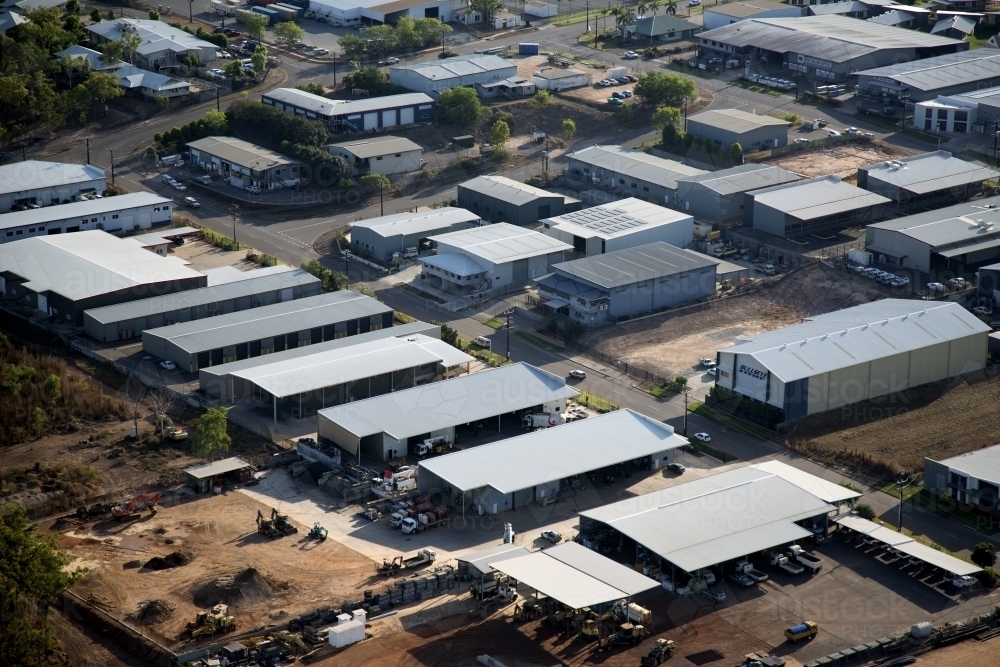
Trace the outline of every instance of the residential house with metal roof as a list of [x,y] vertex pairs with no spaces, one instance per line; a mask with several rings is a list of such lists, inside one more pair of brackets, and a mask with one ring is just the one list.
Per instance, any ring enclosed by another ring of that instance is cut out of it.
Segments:
[[868,225],[866,229],[865,248],[875,256],[878,262],[923,271],[951,268],[958,270],[996,262],[1000,251],[1000,197],[990,197]]
[[422,276],[434,287],[459,294],[477,294],[511,285],[523,285],[532,279],[548,273],[551,266],[564,260],[566,252],[572,250],[572,246],[544,234],[506,223],[497,223],[429,237],[437,252],[419,258],[424,270]]
[[660,241],[553,265],[553,273],[535,280],[540,297],[544,300],[542,306],[589,326],[654,312],[711,297],[716,292],[717,262],[712,257]]
[[159,20],[138,19],[121,17],[115,20],[92,23],[85,26],[95,43],[100,44],[117,40],[127,33],[134,34],[140,37],[142,41],[132,56],[132,64],[147,70],[158,70],[180,66],[185,58],[193,56],[201,63],[207,63],[215,60],[218,46]]
[[[932,101],[938,98],[976,92],[1000,85],[1000,53],[995,49],[983,48],[909,62],[902,62],[857,72],[858,82],[858,95],[868,107],[878,110],[885,104],[899,106],[906,103]],[[924,116],[920,114],[916,119],[917,126],[922,128]]]
[[381,460],[390,460],[407,453],[409,446],[440,435],[453,444],[469,436],[477,437],[482,429],[501,429],[505,421],[510,426],[520,426],[524,412],[564,413],[567,400],[578,395],[578,391],[566,385],[566,379],[520,362],[339,406],[318,411],[318,435],[321,443],[339,446],[351,455],[360,456],[360,450]]
[[931,34],[937,34],[959,39],[964,39],[974,33],[979,21],[978,17],[961,15],[947,16],[941,16],[939,15],[931,30]]
[[78,200],[81,195],[105,194],[106,186],[105,170],[95,166],[43,161],[31,160],[0,165],[0,214],[36,206],[49,206],[55,204],[66,204]]
[[592,256],[660,241],[679,247],[685,247],[693,241],[693,219],[691,215],[633,197],[624,199],[545,219],[541,230],[547,235],[571,245],[576,255]]
[[436,105],[435,99],[424,93],[406,93],[393,95],[370,97],[354,100],[335,100],[294,88],[278,88],[262,93],[262,103],[288,113],[322,121],[335,131],[364,132],[433,122]]
[[32,236],[95,230],[117,233],[129,232],[154,226],[169,224],[172,218],[173,201],[151,192],[141,191],[117,196],[89,199],[54,206],[29,208],[0,216],[0,243],[6,243]]
[[984,181],[1000,179],[1000,172],[954,157],[948,151],[935,151],[924,154],[909,156],[868,165],[858,168],[857,185],[862,188],[889,198],[897,211],[911,211],[939,207],[967,200],[983,191]]
[[211,173],[217,174],[227,180],[229,184],[242,190],[250,186],[271,189],[298,185],[301,181],[301,162],[265,148],[234,137],[219,136],[200,139],[188,143],[192,163],[200,166]]
[[84,310],[141,299],[156,294],[166,294],[206,286],[206,276],[189,268],[186,261],[173,257],[162,257],[147,250],[143,244],[127,239],[122,239],[102,231],[92,230],[69,234],[62,233],[26,238],[9,243],[0,244],[0,292],[6,298],[34,308],[64,324],[82,326]]
[[374,299],[345,290],[334,292],[171,325],[142,331],[143,352],[174,362],[181,369],[192,373],[203,367],[221,364],[353,335],[393,326],[393,310]]
[[753,18],[763,19],[770,18],[798,17],[803,16],[803,8],[790,4],[782,3],[771,0],[748,0],[743,2],[735,2],[704,7],[703,18],[704,30],[710,30]]
[[459,86],[473,87],[477,84],[486,84],[517,76],[517,65],[496,55],[484,54],[472,54],[418,63],[393,65],[389,69],[390,82],[413,92],[425,93],[436,99],[443,90]]
[[982,511],[995,516],[1000,515],[1000,445],[992,446],[951,457],[937,459],[928,457],[924,457],[924,488],[936,496],[946,495],[962,505],[973,505]]
[[568,163],[567,176],[574,181],[608,188],[635,197],[651,199],[668,204],[676,203],[677,182],[679,178],[703,174],[707,172],[670,159],[662,158],[637,150],[615,145],[595,145],[566,154]]
[[842,181],[836,176],[828,175],[748,192],[745,196],[744,213],[745,224],[752,224],[754,228],[781,237],[791,238],[805,234],[837,230],[882,219],[887,212],[891,200],[878,194],[864,190]]
[[739,143],[745,152],[768,149],[788,144],[788,121],[765,115],[760,115],[737,109],[704,110],[687,118],[687,131],[698,138],[721,145],[722,149],[728,151],[733,144]]
[[368,173],[377,173],[385,175],[392,175],[413,172],[422,168],[422,147],[406,137],[380,136],[378,137],[365,138],[334,144],[327,145],[329,153],[344,158],[356,177]]
[[676,207],[698,218],[714,221],[723,221],[743,218],[745,193],[751,191],[782,184],[798,181],[801,177],[780,167],[759,163],[749,163],[731,168],[678,179],[677,184],[678,201]]
[[103,53],[75,44],[67,48],[54,54],[54,56],[61,65],[64,58],[70,58],[78,68],[82,70],[87,69],[92,72],[105,72],[112,73],[128,64],[122,61],[104,62]]
[[803,323],[739,339],[736,345],[718,350],[716,386],[781,410],[781,421],[799,418],[985,369],[989,327],[958,303],[886,299],[808,318]]
[[423,252],[430,250],[430,237],[478,226],[480,222],[480,216],[463,208],[444,207],[414,213],[406,212],[351,222],[351,250],[356,253],[391,260],[394,253],[404,253],[408,250]]
[[155,99],[159,97],[171,98],[180,97],[190,94],[191,90],[191,84],[185,80],[170,76],[153,72],[129,65],[125,65],[117,69],[113,74],[118,80],[119,85],[129,93]]
[[655,42],[666,43],[689,39],[706,29],[700,25],[695,24],[673,15],[664,14],[662,15],[653,15],[638,19],[635,23],[627,26],[619,26],[619,33],[623,39],[642,41],[649,45]]
[[458,205],[479,215],[485,220],[509,223],[522,226],[532,225],[542,219],[580,209],[580,201],[574,198],[549,191],[499,175],[478,176],[458,185],[457,195]]
[[321,282],[306,271],[280,264],[281,271],[274,271],[275,266],[246,272],[242,279],[215,285],[88,310],[84,314],[84,331],[97,341],[104,342],[130,339],[141,335],[144,330],[245,310],[317,295],[321,292]]

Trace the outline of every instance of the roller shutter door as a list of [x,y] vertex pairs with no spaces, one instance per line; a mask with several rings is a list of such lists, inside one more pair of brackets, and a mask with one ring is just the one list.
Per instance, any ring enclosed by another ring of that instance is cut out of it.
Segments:
[[364,130],[377,129],[378,127],[378,112],[372,112],[364,114],[364,118],[363,127]]
[[400,124],[403,125],[414,124],[414,110],[411,106],[410,108],[405,108],[400,110]]
[[513,263],[512,278],[515,283],[519,283],[520,281],[524,281],[528,279],[529,268],[528,259],[520,259],[522,260],[517,260]]
[[382,123],[383,127],[392,127],[397,125],[397,113],[395,109],[391,110],[387,110],[382,112]]

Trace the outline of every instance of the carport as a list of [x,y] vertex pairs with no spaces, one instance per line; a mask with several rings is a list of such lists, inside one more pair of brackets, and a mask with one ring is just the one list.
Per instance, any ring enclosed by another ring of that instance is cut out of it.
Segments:
[[522,546],[514,544],[504,544],[499,546],[474,552],[456,559],[459,564],[460,573],[464,565],[467,569],[469,580],[478,579],[480,583],[480,591],[482,591],[487,578],[493,576],[498,570],[493,566],[503,561],[530,555],[530,551]]
[[982,568],[934,549],[918,542],[914,539],[858,516],[852,514],[835,517],[831,520],[840,526],[877,541],[903,554],[958,577],[972,575],[983,570]]

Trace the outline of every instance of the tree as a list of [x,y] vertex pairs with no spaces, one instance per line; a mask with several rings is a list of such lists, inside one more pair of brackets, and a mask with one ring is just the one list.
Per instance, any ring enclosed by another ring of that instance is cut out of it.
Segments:
[[575,135],[576,129],[576,123],[571,119],[564,119],[561,126],[563,136],[567,139],[571,139]]
[[644,0],[639,0],[636,4],[635,9],[638,18],[643,18],[649,9],[648,3]]
[[436,18],[423,18],[415,20],[415,30],[425,46],[440,45],[443,47],[445,36],[453,31],[453,28],[449,25]]
[[233,60],[226,64],[223,70],[227,77],[233,79],[238,79],[245,76],[245,69],[241,61],[237,60]]
[[395,27],[395,42],[398,49],[408,52],[411,52],[417,49],[422,45],[423,41],[416,29],[416,22],[411,16],[405,15],[399,18]]
[[150,406],[153,411],[158,433],[160,441],[163,442],[165,421],[169,409],[175,400],[175,395],[163,387],[149,391],[148,399]]
[[266,70],[268,61],[268,49],[263,45],[258,45],[254,50],[251,57],[252,62],[255,72],[263,75]]
[[996,547],[993,543],[987,542],[980,542],[974,546],[970,559],[977,565],[984,568],[992,568],[996,562],[997,557],[996,552]]
[[465,87],[456,87],[445,90],[441,93],[438,101],[437,116],[441,123],[463,126],[469,126],[477,120],[482,110],[479,98],[475,90]]
[[370,194],[377,190],[381,191],[385,191],[391,186],[391,182],[385,175],[374,172],[370,172],[365,174],[358,179],[359,182]]
[[318,260],[312,259],[302,264],[301,268],[321,280],[323,292],[330,292],[348,288],[348,277],[343,272],[335,272],[321,265]]
[[22,34],[49,53],[64,49],[75,42],[77,36],[64,28],[59,9],[53,8],[38,8],[25,11],[23,15],[29,21],[17,27],[18,32]]
[[156,21],[160,21],[160,14],[156,9],[152,9],[148,11],[149,20]]
[[697,95],[697,87],[692,80],[679,74],[650,71],[641,75],[634,88],[635,95],[641,98],[644,106],[649,105],[655,107],[664,105],[679,107],[687,100],[694,100]]
[[73,87],[73,75],[75,71],[89,72],[90,65],[87,59],[80,57],[74,57],[66,54],[60,61],[60,65],[62,69],[68,76],[70,89]]
[[533,106],[540,109],[545,107],[551,99],[551,94],[546,90],[537,90],[535,94],[530,101]]
[[672,107],[661,107],[654,112],[651,120],[653,127],[662,133],[666,127],[671,126],[675,128],[681,123],[681,114],[679,109]]
[[81,10],[81,6],[79,0],[68,0],[65,5],[66,15],[78,15]]
[[731,146],[729,153],[732,160],[736,163],[741,163],[743,155],[743,149],[741,145],[737,142]]
[[192,440],[192,451],[202,458],[213,458],[214,452],[228,449],[232,441],[227,431],[228,421],[226,408],[221,407],[207,409],[195,430]]
[[282,44],[289,49],[302,40],[305,34],[304,30],[294,22],[290,21],[285,21],[276,24],[273,30],[275,39],[278,44]]
[[107,20],[112,21],[114,21],[116,18],[115,12],[113,10],[109,9],[107,13]]
[[90,16],[92,23],[98,23],[102,21],[102,16],[100,10],[95,8],[91,11]]
[[676,15],[677,7],[676,0],[666,0],[665,7],[665,13],[672,16]]
[[46,418],[45,414],[41,407],[35,406],[31,412],[30,425],[32,431],[36,436],[41,434]]
[[102,106],[106,108],[106,100],[113,99],[121,96],[125,93],[120,86],[116,77],[110,74],[98,72],[91,75],[79,88],[86,88],[92,98],[98,100]]
[[[636,15],[635,11],[632,7],[617,5],[612,9],[612,13],[616,18],[616,24],[620,29],[634,24],[636,20]],[[617,13],[614,12],[617,8]]]
[[242,16],[244,26],[250,36],[258,40],[260,39],[265,31],[268,24],[267,18],[261,15],[253,13],[245,12]]
[[62,397],[61,390],[61,380],[58,375],[50,374],[46,379],[43,387],[45,392],[48,396],[50,405],[54,405]]
[[4,612],[0,617],[0,665],[25,665],[37,661],[38,657],[52,646],[52,636],[47,609],[61,591],[79,581],[84,571],[79,568],[72,572],[64,571],[70,560],[59,551],[55,536],[39,530],[29,519],[23,506],[9,503],[0,514],[0,597],[3,601]]
[[857,505],[855,509],[859,517],[870,521],[876,519],[876,513],[870,505],[862,503]]
[[319,96],[325,96],[326,90],[324,86],[315,82],[311,82],[296,86],[297,89]]
[[481,13],[487,21],[497,12],[503,11],[504,7],[502,0],[471,0],[468,7],[475,12]]
[[388,74],[373,66],[370,66],[358,69],[354,72],[344,77],[344,83],[346,90],[357,89],[367,90],[371,96],[375,96],[383,94],[389,85],[389,79]]
[[490,135],[490,143],[494,151],[499,150],[505,150],[506,144],[510,138],[510,129],[508,124],[504,119],[499,119],[493,124]]
[[460,348],[460,342],[457,330],[451,327],[446,323],[438,321],[432,321],[432,324],[440,326],[441,331],[440,336],[440,340],[457,348]]
[[127,416],[129,420],[133,421],[133,425],[138,435],[138,424],[143,415],[144,409],[144,401],[147,392],[146,388],[135,376],[130,374],[127,378],[125,383],[122,387],[121,392],[125,400],[127,407]]

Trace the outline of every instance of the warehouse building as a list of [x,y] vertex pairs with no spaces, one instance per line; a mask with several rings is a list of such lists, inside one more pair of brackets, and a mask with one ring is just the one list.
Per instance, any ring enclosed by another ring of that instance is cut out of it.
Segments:
[[870,107],[880,111],[882,106],[932,101],[941,96],[945,97],[978,91],[1000,85],[1000,53],[995,49],[986,48],[966,51],[910,62],[902,62],[857,72],[858,84],[857,89],[858,97]]
[[928,457],[924,459],[924,489],[935,495],[946,495],[964,505],[972,505],[989,514],[1000,515],[1000,445],[995,445],[938,461]]
[[829,532],[829,519],[844,506],[851,506],[861,494],[774,460],[726,471],[580,513],[581,545],[596,549],[610,546],[651,566],[658,566],[665,575],[664,586],[671,590],[687,585],[699,570],[759,556],[763,551],[782,550],[785,546]]
[[171,200],[149,192],[136,192],[113,197],[87,200],[55,206],[29,208],[0,216],[0,243],[6,243],[33,236],[40,236],[96,230],[115,233],[129,232],[140,229],[148,229],[154,226],[169,224],[174,206]]
[[693,216],[632,197],[625,199],[542,220],[545,234],[572,246],[574,253],[588,257],[660,241],[679,247],[685,247],[693,241]]
[[515,363],[443,381],[319,411],[318,415],[318,436],[321,443],[339,446],[350,454],[359,456],[362,451],[381,460],[391,460],[408,452],[411,445],[433,437],[444,436],[450,443],[484,429],[501,428],[504,415],[520,426],[522,412],[565,413],[566,401],[579,393],[567,385],[565,379],[524,363]]
[[954,157],[948,151],[936,151],[864,166],[858,169],[857,183],[859,187],[889,198],[894,209],[901,212],[935,208],[967,200],[983,191],[984,181],[1000,179],[1000,173]]
[[430,237],[437,251],[435,255],[423,256],[419,260],[423,267],[421,278],[434,287],[460,294],[474,294],[511,285],[526,285],[530,280],[548,273],[551,266],[564,260],[566,252],[572,250],[572,246],[545,235],[506,223],[499,223]]
[[[687,131],[696,137],[719,144],[727,151],[736,142],[746,151],[764,150],[786,145],[788,132],[789,122],[784,120],[765,115],[759,115],[736,109],[706,110],[687,118]],[[725,4],[722,8],[734,6]]]
[[872,253],[878,262],[923,271],[929,271],[946,268],[958,269],[996,262],[1000,254],[1000,208],[1000,197],[991,197],[869,225],[866,229],[865,249]]
[[378,130],[433,122],[436,104],[433,98],[423,93],[410,93],[373,97],[357,100],[335,100],[293,88],[277,88],[263,94],[261,100],[264,104],[295,115],[302,115],[310,119],[324,121],[333,131],[370,132]]
[[424,93],[436,99],[443,90],[456,87],[473,87],[477,84],[487,84],[516,76],[518,72],[516,65],[495,55],[483,54],[474,54],[405,65],[396,65],[389,68],[390,80],[393,84],[414,92]]
[[95,166],[30,160],[0,166],[0,214],[34,206],[49,206],[55,204],[67,204],[79,200],[81,195],[89,196],[99,194],[103,196],[106,190],[105,171]]
[[719,222],[743,218],[745,193],[751,191],[798,181],[800,177],[796,174],[776,166],[764,164],[750,163],[726,169],[677,179],[678,208],[696,217]]
[[145,330],[142,335],[144,353],[175,362],[180,369],[195,373],[200,368],[263,355],[393,326],[393,310],[371,298],[343,290],[335,292],[223,315]]
[[422,147],[407,138],[388,136],[354,140],[337,144],[331,144],[327,146],[329,153],[344,158],[351,169],[352,175],[358,176],[368,173],[376,173],[390,175],[413,172],[422,168]]
[[150,70],[156,70],[180,67],[185,59],[194,58],[201,64],[216,60],[217,45],[199,38],[194,35],[174,27],[163,21],[120,17],[115,20],[89,24],[85,26],[90,35],[92,44],[103,44],[121,39],[125,34],[133,34],[142,39],[135,52],[130,54],[130,60],[135,66]]
[[311,0],[308,8],[318,16],[325,18],[331,26],[353,28],[362,25],[362,20],[366,25],[379,24],[395,24],[401,16],[409,16],[416,20],[422,18],[437,18],[444,22],[452,22],[458,12],[449,0],[394,0],[390,2],[383,0]]
[[221,364],[199,369],[199,390],[213,400],[228,403],[234,402],[235,381],[231,374],[251,371],[262,366],[288,362],[305,357],[312,357],[317,354],[390,338],[404,338],[417,335],[429,338],[440,338],[440,326],[417,321],[410,323],[312,344],[308,346],[289,349],[271,354]]
[[858,71],[969,50],[968,42],[836,15],[822,15],[796,18],[750,19],[702,33],[698,37],[702,54],[750,61],[752,65],[765,62],[770,66],[781,63],[782,67],[827,84],[845,82]]
[[404,253],[408,249],[423,250],[429,247],[429,238],[435,236],[473,227],[480,226],[480,216],[461,208],[443,207],[417,213],[400,213],[351,223],[351,250],[356,253],[391,260],[393,253]]
[[751,0],[746,2],[738,2],[704,8],[703,23],[705,30],[711,30],[753,18],[760,19],[795,17],[803,16],[803,8],[790,4],[781,3],[770,0]]
[[[980,267],[977,277],[977,287],[979,295],[992,300],[994,305],[1000,304],[1000,263],[996,263]],[[991,343],[990,352],[995,356],[1000,356],[995,346],[1000,343],[1000,338],[996,333],[991,335]]]
[[654,15],[641,18],[631,25],[618,27],[622,39],[641,40],[651,45],[653,41],[666,42],[666,43],[690,39],[705,29],[701,26],[668,14],[658,16]]
[[338,348],[317,351],[312,354],[227,372],[232,400],[271,409],[274,423],[281,418],[299,419],[314,416],[318,410],[416,387],[467,372],[473,358],[455,347],[436,338],[415,334],[405,337],[388,337]]
[[837,230],[882,219],[888,210],[889,199],[841,181],[837,176],[829,175],[771,187],[746,193],[744,207],[744,222],[759,230],[782,237],[791,238],[805,234]]
[[620,146],[604,145],[584,148],[567,154],[569,179],[579,182],[601,186],[646,199],[652,198],[669,205],[676,204],[677,179],[708,173],[702,170],[671,160],[654,156],[641,151]]
[[989,327],[957,303],[885,299],[809,318],[803,323],[742,339],[733,347],[718,351],[717,386],[782,410],[784,422],[972,372],[985,368]]
[[706,255],[678,248],[663,242],[656,242],[554,265],[552,273],[536,280],[539,296],[544,300],[542,306],[589,326],[610,322],[681,305],[711,296],[716,292],[717,262]]
[[76,234],[38,236],[0,245],[0,291],[5,299],[35,308],[65,324],[82,325],[85,310],[206,286],[207,276],[188,268],[187,262],[175,257],[161,257],[145,249],[143,245],[128,239],[121,239],[101,231],[82,231]]
[[913,122],[915,127],[929,132],[942,133],[967,133],[978,132],[988,134],[994,132],[1000,119],[1000,86],[958,94],[942,95],[933,100],[918,102],[913,105]]
[[97,341],[104,342],[130,339],[141,335],[144,330],[226,314],[317,295],[321,292],[321,281],[303,270],[281,265],[281,271],[276,272],[270,267],[256,271],[248,271],[241,280],[88,310],[84,314],[84,331]]
[[301,181],[301,162],[267,149],[233,137],[208,137],[188,143],[192,163],[227,180],[229,184],[242,190],[254,185],[263,189],[272,189],[299,185]]
[[536,224],[540,219],[580,209],[580,202],[574,198],[551,192],[501,176],[480,176],[458,185],[458,205],[479,215],[485,220],[500,221],[522,226]]
[[[535,503],[547,505],[558,501],[563,491],[571,488],[570,479],[610,467],[633,466],[635,470],[658,470],[673,461],[673,450],[688,444],[688,440],[676,434],[671,426],[624,408],[595,417],[545,429],[421,461],[419,465],[418,489],[424,492],[439,491],[450,498],[453,504],[464,507],[473,506],[477,515],[493,515]],[[510,465],[519,461],[531,461],[533,465]]]

